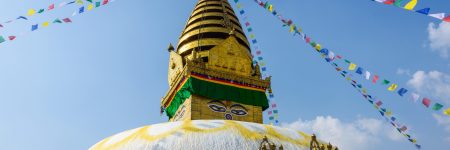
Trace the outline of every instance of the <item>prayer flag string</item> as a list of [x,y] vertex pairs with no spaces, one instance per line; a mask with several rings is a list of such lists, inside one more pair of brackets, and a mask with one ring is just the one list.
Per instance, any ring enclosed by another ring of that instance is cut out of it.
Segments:
[[[265,60],[263,56],[262,50],[260,48],[258,44],[258,41],[255,36],[253,27],[248,18],[247,14],[243,8],[243,5],[237,1],[235,1],[235,3],[239,13],[244,20],[244,25],[249,36],[254,50],[255,50],[254,54],[252,54],[253,58],[253,64],[254,64],[261,67],[260,70],[264,78],[265,77],[269,77],[268,71]],[[269,108],[267,112],[267,113],[269,120],[269,124],[274,125],[278,125],[279,123],[279,111],[277,107],[277,103],[276,103],[274,94],[273,93],[272,88],[269,88],[269,89],[266,94],[268,98],[269,102]]]
[[450,22],[450,15],[445,16],[445,13],[430,13],[431,8],[427,8],[415,9],[418,2],[418,0],[411,0],[405,4],[403,0],[371,0],[373,1],[388,5],[392,5],[406,10],[411,11],[437,19],[447,22]]

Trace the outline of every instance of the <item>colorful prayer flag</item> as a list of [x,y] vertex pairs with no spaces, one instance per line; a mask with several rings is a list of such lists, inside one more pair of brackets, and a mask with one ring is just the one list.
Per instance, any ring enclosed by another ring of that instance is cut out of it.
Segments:
[[79,4],[83,4],[83,1],[81,0],[76,0],[76,3]]
[[428,108],[430,106],[431,100],[427,98],[423,98],[422,103],[422,104]]
[[87,0],[88,2],[93,3],[93,0]]
[[37,12],[39,13],[43,13],[45,10],[46,9],[41,9]]
[[375,83],[379,80],[379,76],[378,75],[374,75],[372,82]]
[[400,96],[404,96],[404,94],[405,94],[409,91],[407,89],[403,88],[401,88],[398,92],[398,93]]
[[418,0],[412,0],[406,4],[404,8],[408,10],[413,10],[417,4]]
[[351,70],[355,70],[357,66],[356,64],[352,63],[351,62],[348,69]]
[[34,31],[38,29],[38,24],[34,25],[32,25],[31,31]]
[[49,22],[45,22],[41,25],[44,27],[45,27],[49,26]]
[[28,16],[32,16],[37,12],[33,9],[29,9],[27,14]]
[[421,14],[428,15],[429,15],[430,9],[431,8],[426,8],[418,10],[416,12]]
[[398,7],[403,7],[401,5],[403,0],[395,0],[394,5]]
[[359,67],[358,68],[356,71],[356,73],[362,75],[363,71],[363,68]]
[[443,19],[443,21],[448,22],[450,22],[450,15],[449,15]]
[[51,4],[48,8],[48,10],[53,10],[55,6],[55,4]]
[[272,104],[272,108],[276,108],[278,106],[276,104]]
[[96,2],[96,7],[100,7],[101,6],[101,2]]
[[384,81],[383,79],[383,85],[387,85],[391,82],[385,79]]
[[450,108],[446,109],[443,113],[448,116],[450,116]]
[[438,111],[441,109],[442,109],[443,105],[438,103],[437,103],[433,106],[433,110]]
[[390,91],[395,91],[393,90],[397,89],[398,85],[397,84],[393,84],[387,89]]
[[94,7],[94,5],[93,4],[89,4],[87,8],[88,11],[92,10]]
[[365,74],[365,79],[368,80],[370,79],[371,73],[368,71],[366,71]]
[[412,100],[415,102],[417,102],[419,100],[420,96],[420,95],[416,93],[412,93],[411,96]]
[[71,23],[72,22],[70,18],[66,18],[62,20],[66,23]]
[[5,41],[5,40],[1,35],[0,37],[0,43],[6,42]]
[[429,14],[428,16],[436,18],[441,20],[445,17],[445,13],[436,13],[434,14]]
[[395,0],[387,0],[383,2],[385,3],[383,4],[385,4],[389,5],[394,4]]
[[59,19],[56,19],[52,22],[55,23],[61,23],[63,22]]
[[103,4],[101,5],[104,5],[108,4],[109,1],[107,0],[103,0]]
[[79,8],[79,12],[80,14],[84,12],[84,6],[83,6]]

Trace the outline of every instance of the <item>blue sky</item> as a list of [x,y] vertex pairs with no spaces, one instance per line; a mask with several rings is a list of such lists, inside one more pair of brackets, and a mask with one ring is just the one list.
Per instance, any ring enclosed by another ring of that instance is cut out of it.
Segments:
[[[0,44],[0,139],[4,149],[86,149],[102,139],[119,132],[146,125],[165,122],[168,118],[159,115],[159,101],[168,88],[167,77],[168,53],[166,49],[169,43],[176,43],[188,17],[196,4],[196,0],[173,1],[117,0],[109,5],[73,17],[71,24],[54,25],[29,33],[32,24],[70,16],[79,6],[69,6],[33,17],[28,21],[16,22],[0,30],[0,35],[18,34],[16,41]],[[449,50],[450,28],[448,24],[442,24],[436,19],[367,0],[287,0],[282,1],[271,1],[279,12],[295,21],[306,33],[326,47],[332,49],[368,69],[444,104],[450,105],[450,60],[442,54]],[[257,6],[250,0],[242,0],[272,77],[274,91],[280,112],[280,120],[283,125],[323,135],[322,139],[334,141],[348,149],[411,149],[415,148],[406,140],[391,133],[392,129],[367,102],[306,44],[297,38],[292,37],[276,18]],[[450,146],[450,120],[396,95],[388,92],[384,87],[365,83],[373,94],[383,99],[386,107],[391,108],[401,121],[410,127],[424,149],[440,149]],[[19,0],[0,2],[0,20],[5,21],[25,14],[29,8],[44,8],[53,2],[58,4],[64,0],[42,0],[38,1]],[[431,7],[433,11],[450,12],[450,1],[429,0],[419,2],[418,7]],[[23,31],[25,36],[19,36]]]

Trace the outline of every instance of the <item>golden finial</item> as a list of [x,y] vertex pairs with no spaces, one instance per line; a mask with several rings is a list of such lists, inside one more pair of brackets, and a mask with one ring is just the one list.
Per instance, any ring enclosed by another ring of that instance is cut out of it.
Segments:
[[174,51],[174,48],[171,42],[168,47],[168,50],[169,52]]

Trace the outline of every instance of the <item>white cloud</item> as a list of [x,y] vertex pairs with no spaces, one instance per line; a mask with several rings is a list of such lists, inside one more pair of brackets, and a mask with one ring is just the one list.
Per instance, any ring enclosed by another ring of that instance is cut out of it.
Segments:
[[[450,118],[448,117],[436,114],[433,114],[434,119],[437,120],[437,121],[439,125],[444,127],[446,132],[450,134]],[[450,142],[450,135],[447,135],[449,136],[445,138],[444,141],[446,141]]]
[[429,36],[430,46],[434,51],[438,51],[439,52],[441,57],[448,58],[450,49],[450,23],[442,22],[437,27],[434,23],[430,23],[428,26],[428,32]]
[[410,70],[406,69],[398,68],[396,73],[399,75],[406,75],[411,76]]
[[432,71],[428,72],[422,71],[418,71],[413,74],[412,79],[410,79],[407,83],[407,85],[413,88],[420,93],[423,93],[436,98],[440,98],[441,99],[448,104],[450,104],[450,75],[437,71]]
[[326,142],[330,142],[334,145],[338,145],[339,149],[352,150],[359,150],[363,149],[366,150],[377,149],[376,145],[380,143],[382,139],[398,140],[402,140],[402,136],[396,132],[394,128],[392,128],[381,120],[368,118],[360,118],[353,122],[344,122],[336,118],[329,116],[317,116],[316,119],[308,121],[299,119],[300,120],[290,123],[283,123],[282,126],[302,131],[309,133],[315,133],[319,139]]

